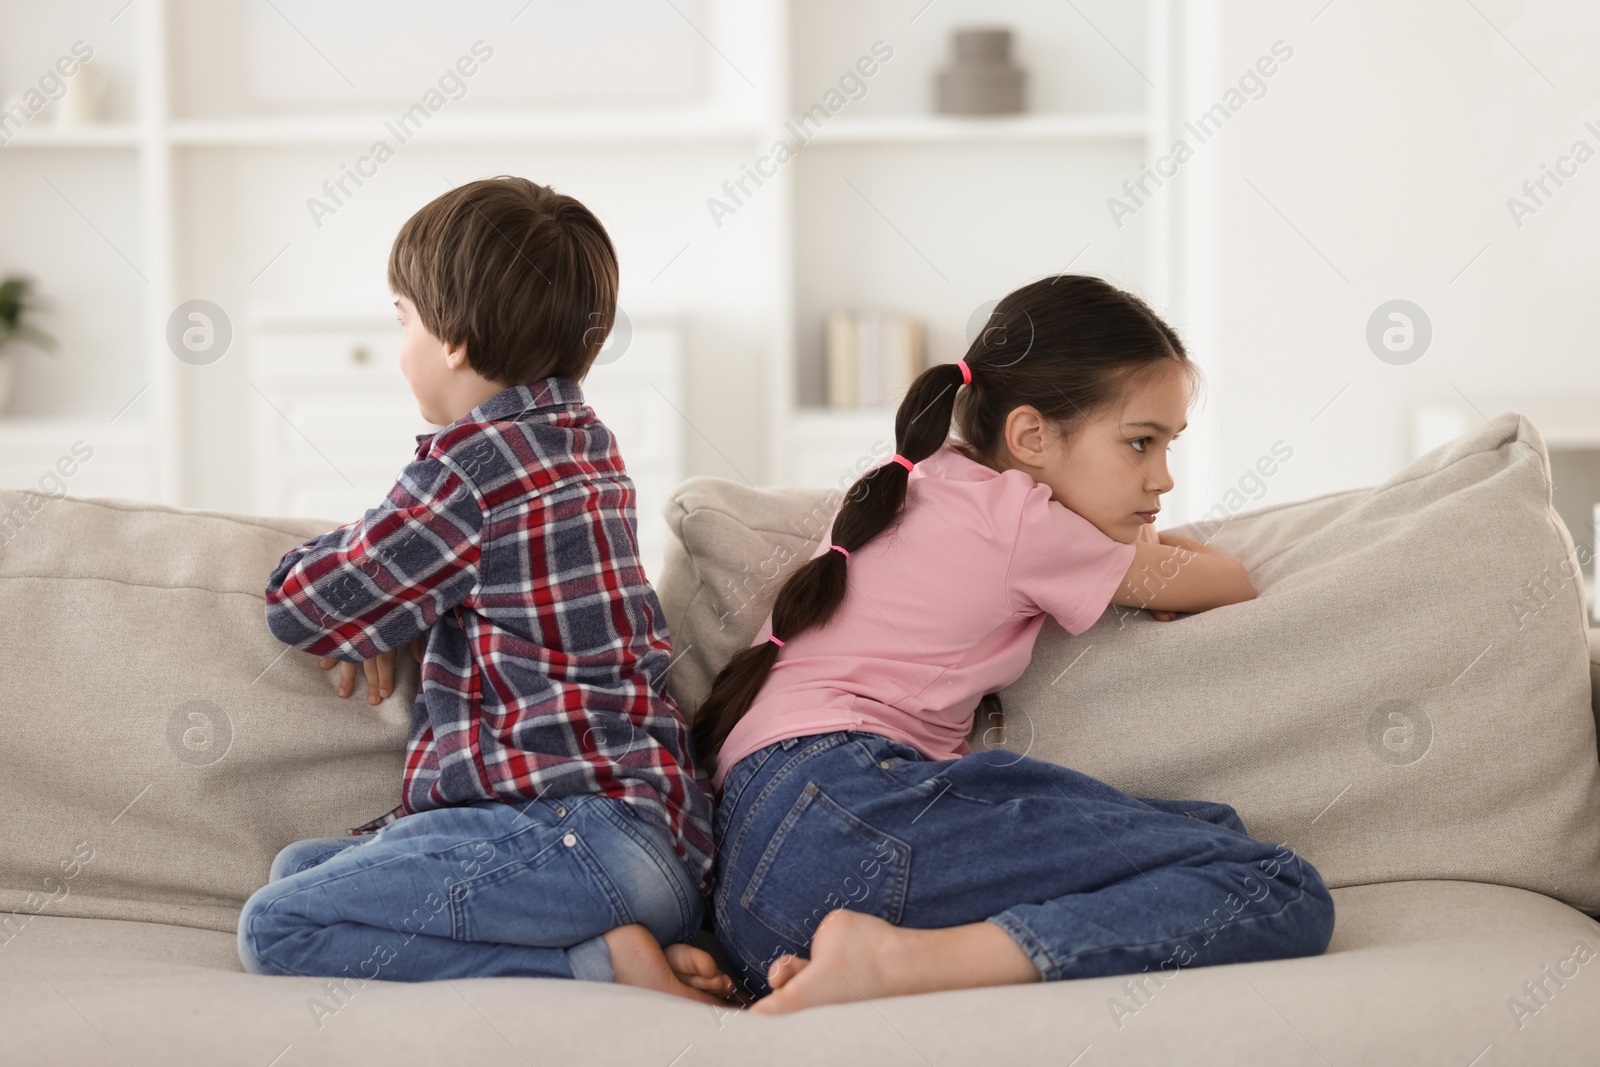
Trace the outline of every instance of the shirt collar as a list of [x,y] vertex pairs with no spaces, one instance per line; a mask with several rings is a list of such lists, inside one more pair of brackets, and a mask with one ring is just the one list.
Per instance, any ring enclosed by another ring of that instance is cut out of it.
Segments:
[[[489,397],[451,425],[512,420],[529,411],[584,403],[583,393],[579,383],[568,378],[557,376],[550,376],[531,383],[511,386]],[[437,435],[441,430],[415,435],[419,445]]]

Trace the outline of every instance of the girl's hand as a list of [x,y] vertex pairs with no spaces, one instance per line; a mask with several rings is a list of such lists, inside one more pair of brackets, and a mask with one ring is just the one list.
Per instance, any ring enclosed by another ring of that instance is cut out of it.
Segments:
[[[362,663],[366,678],[370,704],[376,704],[391,695],[393,688],[394,663],[397,652],[392,649]],[[349,697],[353,691],[357,667],[355,663],[342,661],[329,657],[319,659],[319,665],[324,671],[337,664],[342,668],[337,695],[341,697]],[[409,646],[414,658],[420,664],[423,658],[422,647],[423,638],[419,635]]]
[[[1140,529],[1138,537],[1139,540],[1157,544],[1163,543],[1156,531],[1154,523],[1146,523]],[[1151,608],[1147,609],[1157,621],[1173,621],[1177,617],[1175,612]]]

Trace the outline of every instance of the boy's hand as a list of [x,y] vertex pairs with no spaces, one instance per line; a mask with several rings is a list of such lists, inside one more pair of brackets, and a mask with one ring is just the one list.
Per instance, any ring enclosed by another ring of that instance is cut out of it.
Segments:
[[[1155,528],[1155,523],[1146,523],[1141,528],[1138,535],[1139,540],[1157,544],[1163,543]],[[1175,612],[1151,608],[1147,609],[1157,621],[1173,621],[1177,617]]]
[[[361,664],[366,676],[370,704],[376,704],[390,695],[393,690],[394,663],[397,652],[391,649]],[[348,698],[353,690],[358,665],[328,657],[319,659],[319,667],[326,670],[337,664],[342,668],[337,695]],[[420,664],[423,658],[422,647],[423,636],[419,635],[409,646],[414,658]]]

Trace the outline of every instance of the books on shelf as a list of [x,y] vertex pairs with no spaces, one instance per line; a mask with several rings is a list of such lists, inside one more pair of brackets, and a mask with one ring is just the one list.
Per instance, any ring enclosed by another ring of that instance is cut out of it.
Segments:
[[926,367],[925,329],[920,319],[891,310],[838,310],[827,316],[824,333],[824,375],[827,406],[831,408],[896,407],[914,378]]

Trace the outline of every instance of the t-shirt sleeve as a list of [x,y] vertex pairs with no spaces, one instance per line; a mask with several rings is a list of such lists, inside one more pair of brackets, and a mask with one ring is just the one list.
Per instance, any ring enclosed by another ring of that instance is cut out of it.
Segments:
[[1136,545],[1114,540],[1085,518],[1050,498],[1049,487],[1037,483],[1029,492],[1021,510],[1016,540],[1007,576],[1007,594],[1013,611],[1030,615],[1047,612],[1070,633],[1077,635],[1088,629],[1103,614],[1133,561]]

